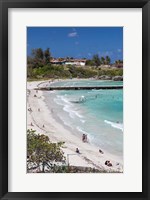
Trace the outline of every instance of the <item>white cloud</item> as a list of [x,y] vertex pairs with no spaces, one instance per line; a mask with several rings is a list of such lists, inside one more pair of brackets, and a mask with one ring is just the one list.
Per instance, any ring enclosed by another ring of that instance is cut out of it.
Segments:
[[77,32],[72,32],[68,34],[68,37],[76,37],[77,36]]

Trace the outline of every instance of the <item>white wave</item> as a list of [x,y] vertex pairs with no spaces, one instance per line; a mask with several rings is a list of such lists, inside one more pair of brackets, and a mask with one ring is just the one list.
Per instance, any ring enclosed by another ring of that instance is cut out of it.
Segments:
[[83,130],[79,127],[77,127],[77,130],[85,134],[87,134],[89,133]]
[[79,118],[83,118],[83,116],[76,111],[73,111],[75,115],[79,117]]
[[69,105],[64,105],[64,106],[63,110],[67,112],[68,112],[70,117],[73,118],[75,117],[74,114]]
[[68,104],[66,105],[64,105],[64,110],[67,112],[69,112],[71,117],[73,118],[73,114],[80,118],[84,118],[83,117],[80,113],[79,115],[79,112],[78,112],[74,110],[73,111],[73,106],[71,102],[70,104],[70,101],[62,96],[61,95],[61,100],[65,102],[66,103]]
[[80,118],[84,118],[83,117],[81,114],[80,115],[78,111],[74,110],[75,109],[73,104],[66,98],[63,96],[57,95],[57,99],[56,97],[54,100],[58,105],[62,105],[63,106],[63,110],[69,113],[69,116],[74,119],[75,117],[76,116]]
[[83,123],[85,123],[85,120],[81,119],[80,121]]
[[49,91],[49,93],[56,93],[56,91],[54,89],[53,91]]
[[60,116],[59,117],[63,122],[65,125],[70,127],[71,129],[72,127],[72,126],[69,122],[68,124],[68,120],[66,123],[66,119],[65,121],[64,117]]
[[113,127],[119,129],[123,131],[123,124],[117,123],[112,122],[107,120],[104,120],[105,123],[109,124]]
[[58,96],[62,99],[61,100],[70,105],[72,104],[68,101],[70,100],[68,100],[62,96]]
[[65,105],[59,100],[61,99],[56,99],[55,97],[54,101],[59,105],[63,105],[61,106]]
[[80,118],[82,118],[84,117],[77,112],[77,111],[71,109],[73,109],[72,106],[69,105],[65,105],[63,109],[64,111],[68,112],[70,117],[73,118],[76,116]]

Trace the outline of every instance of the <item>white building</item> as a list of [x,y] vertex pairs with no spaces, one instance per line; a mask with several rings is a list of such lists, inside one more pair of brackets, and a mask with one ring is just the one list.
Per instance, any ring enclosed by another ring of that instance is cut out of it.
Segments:
[[65,64],[68,65],[74,65],[81,66],[85,66],[86,60],[72,59],[73,60],[66,61]]

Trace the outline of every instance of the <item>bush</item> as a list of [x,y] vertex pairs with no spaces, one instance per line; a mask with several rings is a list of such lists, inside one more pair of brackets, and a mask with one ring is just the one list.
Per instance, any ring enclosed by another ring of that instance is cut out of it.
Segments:
[[98,68],[85,66],[86,67],[77,66],[69,65],[71,66],[59,65],[53,65],[49,64],[42,66],[44,67],[32,68],[29,63],[27,70],[27,75],[29,79],[41,77],[46,79],[49,78],[72,78],[89,78],[97,76],[106,75],[111,77],[116,76],[122,76],[123,74],[123,69],[101,69],[103,68],[99,69]]
[[52,167],[54,162],[58,162],[63,163],[65,160],[64,154],[61,148],[64,143],[65,142],[53,143],[50,141],[48,136],[41,134],[35,134],[37,133],[33,130],[27,130],[27,153],[28,157],[27,164],[27,168],[28,170],[32,169],[33,166],[37,168],[38,167],[41,165],[43,165],[43,173],[44,171],[44,166],[47,165]]

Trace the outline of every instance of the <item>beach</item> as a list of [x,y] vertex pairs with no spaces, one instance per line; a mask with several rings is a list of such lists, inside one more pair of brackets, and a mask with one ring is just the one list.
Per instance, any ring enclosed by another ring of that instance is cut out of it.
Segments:
[[[67,164],[75,166],[92,167],[101,170],[105,170],[108,172],[123,172],[123,159],[119,159],[118,157],[114,155],[109,153],[105,150],[103,154],[99,152],[99,150],[97,146],[90,143],[84,143],[81,137],[63,124],[57,117],[57,116],[53,109],[53,104],[47,105],[46,100],[45,102],[45,97],[49,91],[34,90],[37,88],[45,81],[35,81],[31,82],[27,82],[27,129],[31,129],[36,130],[37,133],[44,134],[48,136],[52,142],[61,142],[59,141],[65,142],[63,149],[62,149],[66,158]],[[110,160],[113,166],[110,167],[104,164],[106,160]],[[80,154],[75,152],[77,147],[80,151]],[[47,83],[50,81],[46,81]],[[53,98],[53,94],[51,98]]]

